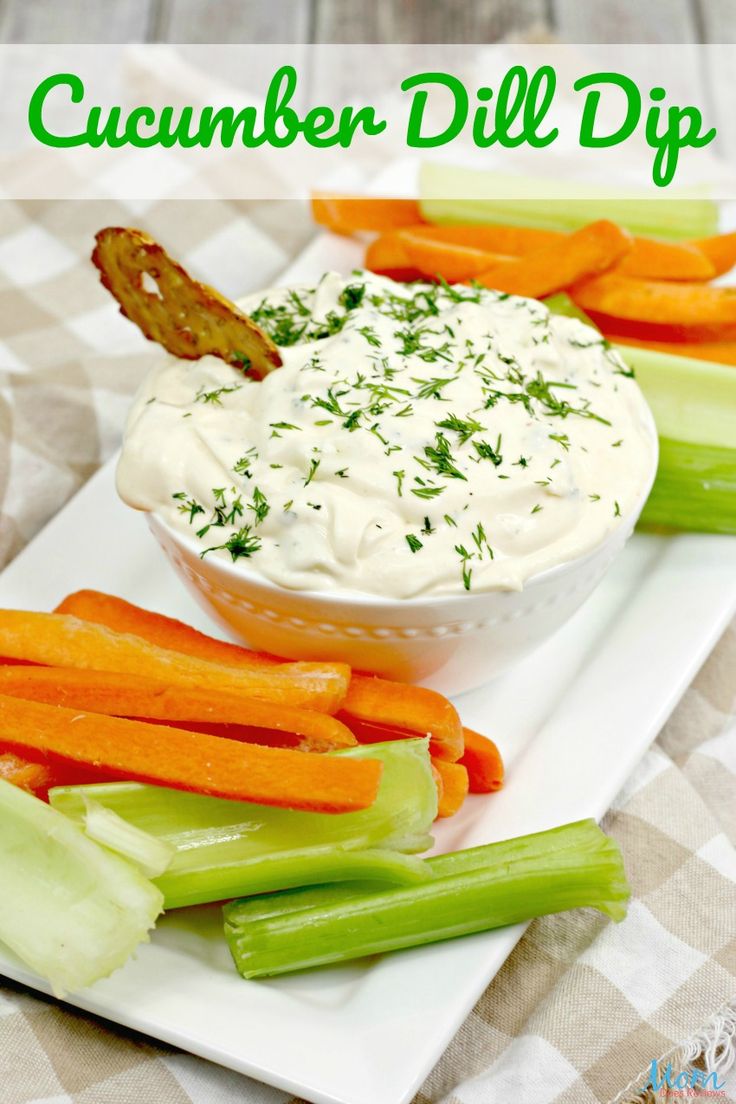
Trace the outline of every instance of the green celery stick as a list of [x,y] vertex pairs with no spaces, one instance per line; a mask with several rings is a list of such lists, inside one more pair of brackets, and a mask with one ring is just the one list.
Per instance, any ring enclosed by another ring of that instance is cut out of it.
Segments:
[[536,916],[583,906],[595,907],[616,921],[624,918],[629,891],[618,846],[601,832],[593,820],[585,820],[536,834],[425,860],[433,876],[421,885],[378,890],[340,886],[326,886],[230,903],[224,907],[226,937],[238,971],[246,978],[274,975],[433,942],[519,922]]
[[616,344],[614,348],[632,369],[653,413],[660,438],[667,438],[692,444],[733,449],[736,445],[736,370],[731,366],[674,355],[660,351]]
[[[733,367],[652,350],[616,344],[613,348],[633,370],[653,413],[659,436],[659,465],[654,485],[640,519],[641,526],[731,534],[736,534],[736,372]],[[563,293],[545,300],[552,313],[575,317],[593,327],[585,314]]]
[[84,831],[90,838],[116,852],[135,864],[149,878],[161,875],[169,866],[175,853],[173,846],[164,840],[152,836],[124,820],[115,813],[88,797],[84,799]]
[[81,828],[45,803],[5,781],[0,781],[0,939],[32,969],[49,981],[56,996],[83,988],[121,967],[141,942],[145,941],[163,906],[163,895],[137,868],[87,837]]
[[[732,366],[676,355],[662,351],[611,343],[602,338],[603,342],[615,350],[635,373],[637,380],[652,410],[660,437],[700,445],[733,448],[735,439],[733,426],[736,415],[736,372]],[[576,318],[596,330],[595,323],[563,292],[543,300],[552,313]]]
[[640,518],[640,524],[650,526],[736,535],[736,449],[719,448],[660,438],[660,458],[656,480]]
[[534,177],[514,176],[442,163],[423,163],[420,170],[420,207],[424,218],[433,223],[497,223],[566,231],[574,230],[592,221],[603,218],[619,223],[633,233],[677,240],[710,236],[718,232],[718,207],[698,189],[669,189],[666,198],[654,197],[648,192],[633,195],[594,185]]
[[169,866],[154,882],[164,894],[166,909],[318,882],[356,878],[409,883],[427,874],[421,863],[395,852],[419,852],[431,846],[430,830],[438,809],[426,739],[412,739],[352,748],[332,753],[357,758],[378,758],[385,764],[377,798],[369,809],[338,815],[303,812],[218,799],[132,782],[60,787],[50,790],[50,804],[75,820],[83,820],[86,800],[91,799],[142,831],[173,846],[174,853]]

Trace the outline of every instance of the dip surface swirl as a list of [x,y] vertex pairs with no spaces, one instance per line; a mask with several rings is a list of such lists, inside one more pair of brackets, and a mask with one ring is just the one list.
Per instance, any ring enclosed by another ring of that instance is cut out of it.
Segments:
[[405,285],[362,271],[347,277],[328,272],[316,286],[278,289],[243,300],[241,305],[279,344],[284,366],[258,382],[212,356],[193,362],[169,359],[149,373],[130,412],[117,478],[121,498],[193,538],[203,554],[236,561],[243,571],[293,590],[356,591],[394,598],[520,588],[530,576],[592,550],[632,510],[650,477],[656,446],[652,420],[643,396],[623,362],[595,330],[572,318],[554,316],[539,302],[467,286]]

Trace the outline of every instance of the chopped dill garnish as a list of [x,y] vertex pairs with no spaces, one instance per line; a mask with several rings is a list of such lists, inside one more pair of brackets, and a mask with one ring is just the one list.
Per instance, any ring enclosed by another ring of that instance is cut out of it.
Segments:
[[567,434],[548,434],[549,439],[554,441],[561,445],[565,451],[569,451],[570,447],[570,441]]
[[310,465],[308,474],[304,482],[305,487],[311,483],[320,465],[320,460],[313,457],[310,461]]
[[218,550],[227,550],[231,555],[233,561],[246,557],[250,557],[262,547],[260,539],[253,535],[249,525],[245,525],[232,534],[226,541],[219,545],[209,547],[200,553],[200,558],[204,558],[208,553]]
[[482,460],[486,459],[491,461],[493,465],[497,467],[501,465],[503,458],[501,452],[501,444],[502,438],[499,433],[495,447],[486,441],[472,441],[473,447],[478,455],[478,459]]
[[380,348],[381,343],[375,331],[372,327],[366,325],[362,327],[358,328],[357,332],[366,340],[369,345],[376,348]]
[[415,397],[421,399],[433,397],[437,399],[442,399],[442,389],[449,384],[453,382],[456,377],[433,378],[428,380],[412,377],[412,382],[416,383],[420,385]]
[[423,452],[429,463],[425,463],[418,458],[414,458],[424,467],[435,471],[440,475],[467,481],[467,477],[456,467],[447,438],[441,432],[436,434],[434,445],[425,446]]
[[301,431],[301,427],[284,421],[281,422],[269,423],[269,427],[273,430],[271,437],[280,437],[280,433],[276,432],[279,430],[292,430]]
[[246,451],[243,455],[233,466],[234,473],[243,476],[247,478],[251,478],[252,474],[250,470],[253,462],[258,459],[258,452],[254,445]]
[[478,557],[482,558],[484,550],[488,553],[490,559],[494,559],[494,553],[489,543],[482,523],[479,522],[472,534],[472,538],[478,552]]
[[207,404],[222,405],[221,398],[222,395],[232,393],[240,390],[243,385],[238,384],[231,386],[222,386],[213,390],[207,391],[204,386],[200,387],[195,397],[195,402],[201,402]]
[[430,499],[435,497],[442,493],[446,488],[443,486],[435,486],[421,485],[420,487],[411,487],[411,493],[422,499]]
[[189,514],[189,523],[192,524],[194,517],[205,512],[204,507],[192,497],[187,496],[185,490],[172,494],[172,498],[179,501],[178,511],[183,514]]
[[472,554],[462,545],[456,545],[455,550],[461,559],[461,565],[463,585],[465,590],[468,591],[471,589],[472,569],[468,567],[468,563],[472,558]]
[[257,486],[253,490],[252,502],[248,504],[248,509],[254,512],[256,526],[262,523],[270,511],[270,506],[265,496]]
[[468,440],[476,433],[483,431],[485,427],[470,415],[465,419],[460,418],[454,414],[449,414],[446,418],[434,423],[438,428],[450,430],[457,433],[460,440],[459,444],[464,444]]
[[339,297],[339,303],[349,311],[355,309],[360,306],[363,301],[366,290],[365,284],[353,284],[345,287]]

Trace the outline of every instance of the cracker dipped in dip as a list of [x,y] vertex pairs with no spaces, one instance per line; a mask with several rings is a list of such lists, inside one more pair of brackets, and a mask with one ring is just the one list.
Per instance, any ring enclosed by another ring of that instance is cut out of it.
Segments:
[[201,554],[236,561],[244,570],[287,589],[361,592],[397,598],[521,588],[531,576],[593,550],[633,509],[647,482],[657,446],[650,411],[629,369],[598,333],[578,320],[552,315],[542,302],[463,285],[401,284],[360,270],[347,277],[328,272],[317,285],[275,289],[243,300],[240,305],[278,344],[284,364],[260,381],[212,356],[193,362],[169,358],[148,375],[130,413],[117,477],[119,493],[130,506],[153,513],[201,546]]

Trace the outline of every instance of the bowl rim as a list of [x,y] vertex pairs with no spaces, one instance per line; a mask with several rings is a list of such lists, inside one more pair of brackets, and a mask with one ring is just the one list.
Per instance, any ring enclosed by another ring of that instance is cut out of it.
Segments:
[[[221,558],[208,559],[207,564],[226,578],[241,585],[248,585],[279,596],[317,602],[332,608],[348,605],[386,609],[408,609],[431,608],[452,603],[469,603],[494,596],[518,594],[572,574],[594,558],[620,535],[625,534],[623,544],[628,539],[645,504],[654,482],[659,461],[659,442],[653,415],[645,399],[645,418],[652,445],[651,467],[630,510],[619,519],[619,523],[605,534],[594,546],[576,556],[531,575],[518,590],[500,587],[474,592],[420,595],[406,598],[391,598],[358,590],[320,590],[284,587],[263,576],[250,573]],[[157,529],[162,530],[172,542],[197,559],[201,559],[201,550],[190,536],[175,529],[155,511],[146,511],[148,522],[155,535]]]

